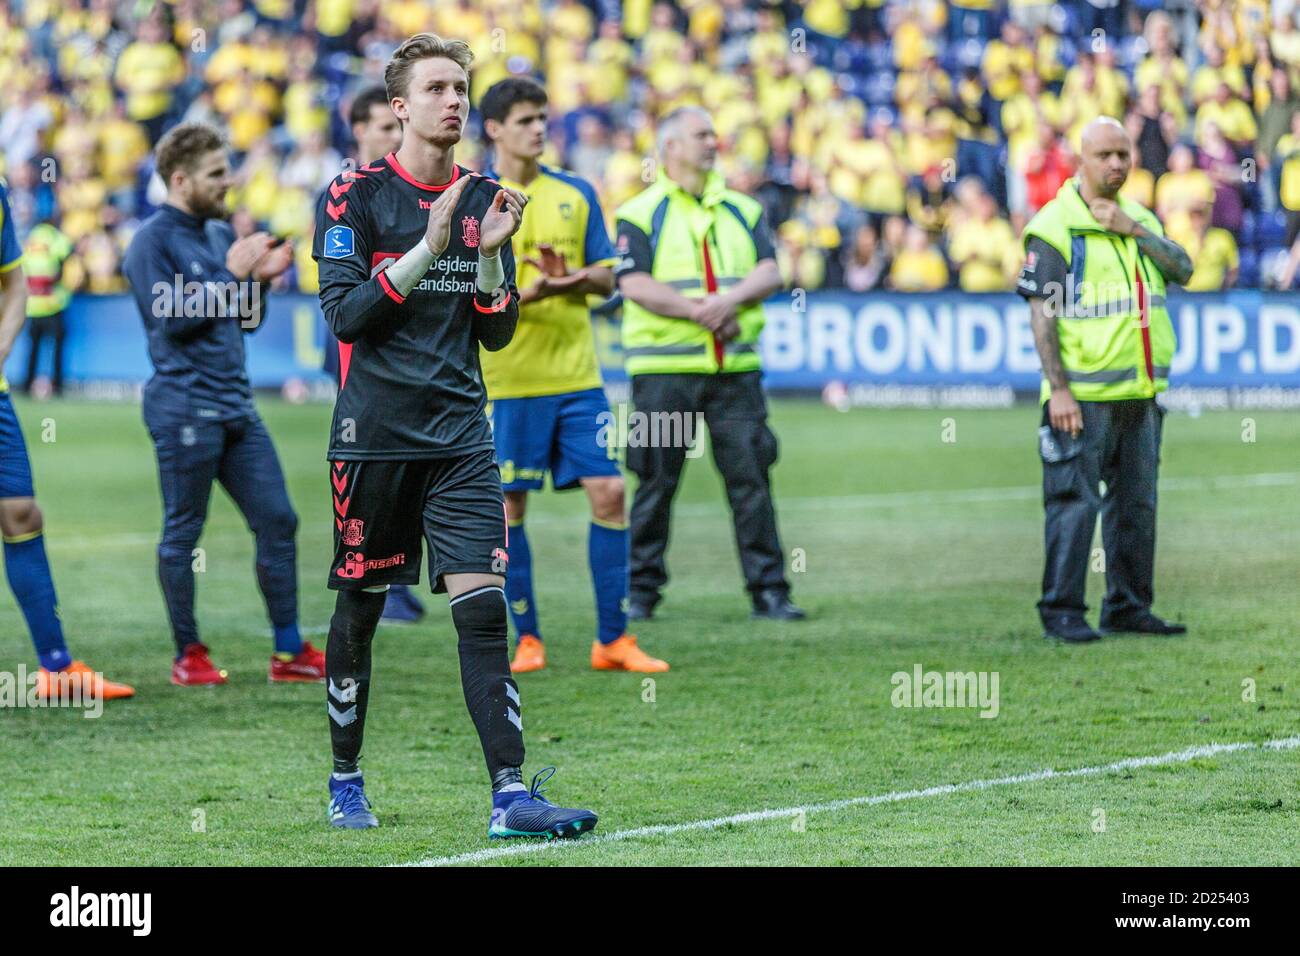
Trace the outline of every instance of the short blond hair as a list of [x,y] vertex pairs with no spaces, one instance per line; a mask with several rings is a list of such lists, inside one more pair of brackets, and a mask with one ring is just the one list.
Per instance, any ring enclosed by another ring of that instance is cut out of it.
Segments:
[[425,59],[441,57],[452,60],[468,73],[475,54],[464,40],[444,39],[432,33],[421,33],[412,36],[403,42],[387,64],[384,77],[386,94],[390,102],[397,97],[406,97],[409,91],[410,75],[415,63]]

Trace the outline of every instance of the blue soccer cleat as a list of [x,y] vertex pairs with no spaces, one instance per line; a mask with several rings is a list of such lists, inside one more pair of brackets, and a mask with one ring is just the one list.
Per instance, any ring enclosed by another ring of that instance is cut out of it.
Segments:
[[392,585],[387,593],[381,621],[385,623],[408,624],[418,622],[424,615],[425,609],[410,587],[402,585]]
[[363,778],[359,774],[353,778],[338,780],[332,774],[329,780],[329,788],[331,797],[328,809],[329,820],[332,826],[350,829],[360,829],[375,828],[379,826],[379,821],[371,811],[371,805],[365,795]]
[[548,767],[534,776],[530,789],[493,793],[493,806],[488,833],[491,840],[520,837],[571,838],[593,830],[599,820],[593,811],[556,807],[540,795],[542,786],[555,772],[555,767]]

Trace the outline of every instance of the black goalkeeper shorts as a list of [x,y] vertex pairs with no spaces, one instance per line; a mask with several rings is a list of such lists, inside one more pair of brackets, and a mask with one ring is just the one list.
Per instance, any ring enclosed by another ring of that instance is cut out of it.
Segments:
[[431,583],[434,593],[446,591],[443,575],[455,573],[506,574],[507,538],[504,501],[494,450],[489,449],[456,458],[395,461],[335,461],[331,463],[335,551],[328,584],[331,589],[360,589],[392,584],[417,584],[421,575],[421,539],[428,543]]

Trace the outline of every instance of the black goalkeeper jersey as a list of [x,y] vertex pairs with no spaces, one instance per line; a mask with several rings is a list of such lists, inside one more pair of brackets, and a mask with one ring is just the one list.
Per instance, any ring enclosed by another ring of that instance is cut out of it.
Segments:
[[[518,318],[514,259],[509,241],[500,250],[508,297],[481,294],[476,287],[480,223],[500,185],[461,166],[454,166],[452,180],[440,187],[418,182],[390,153],[385,159],[338,176],[323,193],[317,207],[313,257],[319,264],[319,300],[327,323],[339,340],[341,384],[334,412],[328,456],[330,460],[399,460],[466,455],[493,447],[479,360],[479,344],[493,351],[508,343]],[[427,226],[429,206],[448,185],[465,175],[476,178],[461,195],[452,223],[448,246],[405,298],[389,283],[384,269],[422,241]]]

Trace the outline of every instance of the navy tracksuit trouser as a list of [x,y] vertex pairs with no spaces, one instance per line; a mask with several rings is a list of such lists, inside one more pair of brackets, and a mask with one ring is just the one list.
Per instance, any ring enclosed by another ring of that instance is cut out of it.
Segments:
[[281,466],[267,430],[258,416],[224,421],[166,418],[160,421],[145,416],[156,448],[164,511],[164,525],[158,551],[158,572],[178,652],[199,639],[194,613],[194,552],[206,519],[213,480],[220,483],[244,517],[256,540],[255,572],[273,627],[286,627],[297,620],[296,532],[298,519],[290,503]]

